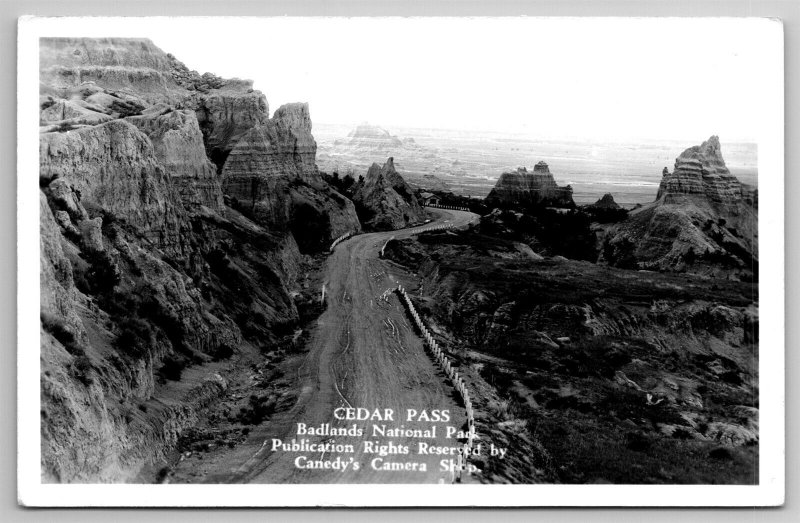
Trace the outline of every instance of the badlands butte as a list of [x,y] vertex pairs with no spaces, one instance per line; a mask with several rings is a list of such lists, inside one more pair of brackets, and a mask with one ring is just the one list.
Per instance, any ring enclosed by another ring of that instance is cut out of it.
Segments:
[[[423,322],[466,384],[474,413],[476,441],[489,451],[470,456],[463,483],[758,483],[758,192],[728,172],[717,136],[685,150],[665,172],[651,203],[623,210],[610,193],[591,205],[578,206],[547,163],[507,171],[486,199],[464,197],[432,185],[424,191],[403,180],[403,167],[387,156],[369,157],[370,168],[344,176],[319,170],[308,104],[287,104],[271,111],[265,96],[248,81],[196,73],[146,39],[45,38],[40,41],[41,478],[45,482],[135,482],[396,483],[452,481],[440,467],[441,455],[383,456],[386,462],[400,463],[400,472],[371,467],[370,447],[417,448],[421,435],[438,425],[425,447],[445,449],[462,445],[467,419],[465,404],[431,357],[395,289],[402,284]],[[297,468],[297,458],[320,459],[319,454],[275,450],[274,440],[290,445],[302,423],[306,448],[333,448],[330,433],[354,452],[329,457],[361,463],[361,471]],[[399,413],[395,419],[379,421],[397,436],[376,442],[371,422],[336,416],[348,409]],[[338,145],[366,157],[376,142],[400,140],[363,127]]]

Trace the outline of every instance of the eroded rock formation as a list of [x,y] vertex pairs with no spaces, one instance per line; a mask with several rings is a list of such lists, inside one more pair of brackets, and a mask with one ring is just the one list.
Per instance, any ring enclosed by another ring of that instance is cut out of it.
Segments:
[[616,210],[621,208],[615,201],[613,197],[610,193],[606,193],[606,194],[593,204],[589,207],[596,209],[611,210]]
[[725,166],[718,137],[713,136],[700,145],[685,150],[677,159],[672,173],[665,169],[655,202],[632,211],[628,220],[608,234],[603,255],[604,259],[612,264],[650,269],[686,271],[718,276],[750,278],[757,277],[758,251],[757,189],[740,182]]
[[390,230],[402,228],[412,224],[422,222],[425,217],[424,209],[409,186],[395,168],[393,159],[391,156],[382,167],[375,163],[370,167],[364,179],[363,185],[358,188],[353,198],[366,225],[376,230]]
[[336,140],[334,145],[367,150],[386,151],[400,149],[407,145],[412,147],[416,145],[413,141],[409,142],[405,142],[396,136],[391,135],[388,131],[378,126],[366,123],[362,123],[350,132],[347,139],[343,140]]
[[311,122],[307,104],[289,104],[279,108],[271,119],[254,127],[243,136],[229,156],[222,173],[225,193],[236,199],[239,205],[257,221],[269,227],[287,228],[293,232],[302,250],[318,250],[329,245],[330,241],[344,233],[360,231],[360,225],[352,202],[329,187],[322,179],[315,163],[316,143],[311,133]]
[[550,172],[549,167],[543,160],[534,166],[533,172],[529,172],[525,167],[520,167],[515,171],[503,173],[486,199],[490,205],[504,204],[509,205],[539,205],[561,207],[574,207],[571,186],[559,186]]
[[[266,99],[246,81],[197,74],[144,39],[93,39],[61,38],[40,40],[40,185],[42,478],[46,482],[132,481],[142,466],[157,464],[207,405],[225,390],[225,380],[203,368],[207,362],[231,357],[248,342],[250,347],[274,343],[298,325],[298,301],[303,296],[296,279],[306,259],[300,254],[295,234],[305,243],[305,227],[314,231],[320,247],[342,231],[359,227],[352,203],[320,182],[307,107],[279,109],[269,120]],[[265,183],[258,197],[281,209],[283,220],[254,220],[226,204],[219,172],[229,154],[252,131],[230,169],[241,174],[249,163],[253,179],[282,179],[274,194]],[[330,230],[317,228],[309,215],[330,224]],[[187,381],[181,378],[183,368],[198,366]],[[249,154],[253,143],[263,156]]]

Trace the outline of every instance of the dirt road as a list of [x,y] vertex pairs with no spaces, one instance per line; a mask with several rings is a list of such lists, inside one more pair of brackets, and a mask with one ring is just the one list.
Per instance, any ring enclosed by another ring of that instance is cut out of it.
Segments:
[[[267,423],[253,430],[248,443],[236,453],[240,456],[246,451],[250,456],[227,472],[206,479],[215,482],[291,483],[434,483],[450,481],[451,474],[440,466],[442,461],[456,460],[456,455],[418,454],[420,443],[445,448],[458,446],[458,440],[446,434],[447,427],[463,429],[465,413],[454,391],[438,368],[433,365],[395,295],[383,296],[399,283],[414,288],[414,277],[379,258],[380,249],[390,237],[404,238],[434,224],[466,225],[477,217],[469,212],[430,209],[437,217],[432,223],[411,229],[359,235],[339,244],[327,261],[325,282],[327,309],[320,317],[309,342],[309,351],[297,374],[301,392],[294,408],[276,415]],[[272,450],[276,438],[287,444],[305,439],[310,444],[330,443],[353,445],[353,453]],[[335,419],[334,410],[340,408],[379,410],[384,416],[389,408],[393,419],[356,421]],[[298,422],[314,428],[358,426],[363,432],[360,436],[298,435]],[[407,408],[418,412],[449,411],[450,421],[407,420]],[[429,430],[436,425],[435,437],[422,438],[403,435],[389,436],[391,429]],[[344,469],[311,469],[303,467],[319,460],[333,462],[338,457],[349,466]],[[392,441],[395,452],[407,449],[407,454],[387,453],[381,457],[377,446]],[[374,432],[374,426],[385,427],[387,433]],[[372,450],[365,446],[365,441],[377,443]],[[383,466],[398,467],[405,470],[384,470]]]

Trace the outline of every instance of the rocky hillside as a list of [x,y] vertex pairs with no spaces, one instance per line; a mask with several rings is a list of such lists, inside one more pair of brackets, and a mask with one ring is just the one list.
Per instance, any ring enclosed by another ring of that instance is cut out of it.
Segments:
[[[158,466],[180,436],[227,388],[226,374],[233,362],[271,348],[294,334],[309,303],[306,279],[314,263],[300,252],[314,253],[343,231],[359,228],[354,207],[318,181],[308,111],[304,105],[281,108],[269,119],[267,100],[246,81],[193,72],[145,39],[41,39],[40,171],[42,480],[48,482],[133,481],[143,466]],[[312,239],[300,225],[311,218],[316,220]]]
[[370,167],[361,185],[357,189],[353,198],[363,222],[373,230],[390,230],[402,228],[425,220],[425,211],[411,188],[400,175],[395,168],[393,158],[390,157],[382,167],[375,163]]
[[537,256],[523,245],[472,231],[453,233],[428,233],[416,240],[390,241],[385,255],[420,275],[419,289],[412,289],[417,307],[442,347],[446,349],[476,397],[478,431],[486,441],[511,449],[505,461],[477,460],[483,482],[644,483],[717,483],[754,484],[758,460],[758,305],[751,295],[752,284],[685,275],[636,272],[561,258]]
[[521,207],[533,205],[560,207],[575,207],[572,197],[572,188],[568,186],[558,186],[546,163],[541,161],[535,165],[532,173],[524,167],[520,167],[516,171],[502,173],[495,186],[486,198],[487,205],[501,205]]
[[618,227],[611,229],[606,237],[602,259],[613,265],[646,269],[681,271],[717,276],[750,279],[757,277],[758,249],[757,190],[740,182],[726,167],[718,137],[712,136],[709,140],[686,150],[676,159],[673,173],[665,169],[655,202],[632,211],[628,219]]

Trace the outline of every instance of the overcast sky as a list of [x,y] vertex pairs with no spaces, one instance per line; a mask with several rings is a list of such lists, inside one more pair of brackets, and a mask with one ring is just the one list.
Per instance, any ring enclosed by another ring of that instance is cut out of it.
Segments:
[[556,138],[573,137],[593,139],[679,139],[694,143],[718,133],[723,141],[755,141],[762,125],[763,104],[776,80],[775,60],[767,59],[769,36],[779,34],[767,20],[721,19],[582,19],[502,18],[418,19],[320,18],[222,19],[131,20],[92,27],[90,36],[146,36],[198,72],[209,71],[224,77],[251,78],[267,98],[272,112],[284,102],[309,101],[313,122],[352,123],[367,121],[389,128],[395,126],[498,131]]

